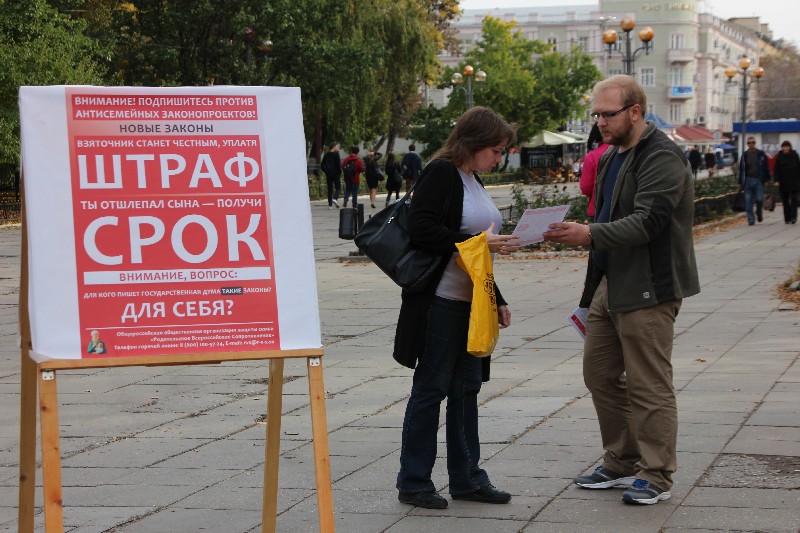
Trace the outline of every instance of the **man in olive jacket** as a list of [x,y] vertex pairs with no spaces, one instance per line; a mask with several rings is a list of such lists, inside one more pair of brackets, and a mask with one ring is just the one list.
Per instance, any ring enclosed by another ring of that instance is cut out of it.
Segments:
[[645,121],[646,95],[632,76],[614,76],[595,85],[593,108],[604,142],[613,145],[600,160],[596,188],[596,223],[586,224],[568,222],[552,224],[544,239],[570,245],[591,245],[591,254],[581,307],[588,307],[584,353],[584,380],[592,395],[599,422],[604,450],[603,463],[593,471],[574,480],[580,488],[605,489],[617,486],[628,487],[622,498],[626,503],[653,504],[669,498],[673,474],[676,470],[677,406],[673,384],[671,359],[675,321],[684,298],[700,292],[692,236],[694,191],[691,169],[681,149],[653,124]]

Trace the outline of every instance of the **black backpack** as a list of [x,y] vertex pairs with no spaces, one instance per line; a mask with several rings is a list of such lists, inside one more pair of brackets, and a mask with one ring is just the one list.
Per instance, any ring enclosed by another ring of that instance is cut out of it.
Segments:
[[356,169],[356,160],[358,159],[354,158],[344,165],[343,170],[343,176],[346,182],[349,182],[355,179]]

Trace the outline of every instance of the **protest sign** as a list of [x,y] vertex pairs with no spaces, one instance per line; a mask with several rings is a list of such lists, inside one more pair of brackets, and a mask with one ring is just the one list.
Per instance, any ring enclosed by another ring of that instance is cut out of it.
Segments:
[[29,311],[31,319],[32,357],[36,360],[315,348],[321,347],[299,89],[266,87],[124,88],[63,86],[20,88],[22,147],[29,243]]

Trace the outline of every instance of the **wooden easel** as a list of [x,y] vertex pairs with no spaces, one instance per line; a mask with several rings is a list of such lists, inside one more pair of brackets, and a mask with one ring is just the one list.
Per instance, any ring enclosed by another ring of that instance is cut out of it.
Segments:
[[21,214],[22,222],[22,246],[19,311],[21,343],[20,452],[19,481],[19,533],[34,533],[36,457],[36,413],[38,389],[41,434],[45,528],[47,532],[63,532],[63,510],[56,371],[69,369],[218,363],[226,361],[269,359],[269,376],[264,481],[262,505],[262,532],[275,533],[276,527],[284,359],[305,357],[307,361],[314,450],[319,530],[324,533],[334,532],[333,509],[323,375],[321,363],[322,349],[215,353],[169,356],[165,355],[98,359],[54,360],[38,364],[30,358],[31,336],[28,309],[28,247],[23,193]]

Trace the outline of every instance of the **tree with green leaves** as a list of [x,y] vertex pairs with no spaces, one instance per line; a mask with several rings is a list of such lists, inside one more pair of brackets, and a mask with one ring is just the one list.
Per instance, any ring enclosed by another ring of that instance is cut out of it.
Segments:
[[0,2],[0,173],[6,175],[19,167],[19,118],[18,99],[19,87],[26,85],[77,84],[103,84],[103,70],[99,62],[103,51],[97,42],[85,36],[85,24],[62,15],[43,0],[28,0],[12,2]]
[[[583,98],[602,77],[589,56],[576,47],[565,53],[553,52],[550,45],[537,40],[528,40],[516,28],[516,22],[507,22],[488,16],[483,21],[482,38],[470,52],[456,70],[446,68],[439,87],[454,87],[450,79],[453,72],[460,71],[468,64],[487,73],[487,78],[482,87],[473,87],[474,104],[490,107],[506,119],[518,124],[518,140],[522,143],[542,130],[555,129],[568,121],[573,114],[585,112]],[[446,109],[439,117],[434,117],[428,112],[418,115],[418,122],[423,125],[427,119],[435,119],[433,131],[439,131],[442,117],[455,120],[465,108],[464,92],[454,88]],[[414,140],[423,141],[417,136],[423,128],[414,128]]]

